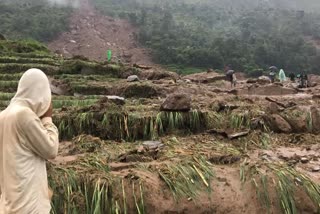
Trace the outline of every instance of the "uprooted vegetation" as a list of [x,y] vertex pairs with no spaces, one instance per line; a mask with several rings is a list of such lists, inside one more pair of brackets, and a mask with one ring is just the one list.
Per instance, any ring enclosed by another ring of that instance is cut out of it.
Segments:
[[[173,78],[172,74],[164,75],[155,75],[156,70],[150,71],[150,75],[145,71],[123,65],[93,62],[83,59],[66,59],[43,52],[39,53],[38,49],[30,52],[20,53],[7,52],[0,55],[0,109],[4,109],[13,97],[20,77],[25,69],[33,67],[45,68],[53,86],[54,121],[59,129],[61,141],[59,155],[56,160],[48,162],[49,183],[54,192],[52,207],[52,213],[224,213],[319,213],[320,194],[319,157],[319,101],[317,97],[289,93],[285,95],[266,97],[243,93],[235,93],[253,86],[244,82],[236,91],[225,88],[219,89],[224,83],[220,76],[217,81],[191,82]],[[174,100],[170,105],[176,104],[172,110],[161,111],[161,106],[168,95],[174,93],[188,94],[190,103],[185,106],[179,106]],[[125,79],[132,74],[138,75],[141,81],[129,82]],[[110,96],[106,95],[117,95],[125,98]]]

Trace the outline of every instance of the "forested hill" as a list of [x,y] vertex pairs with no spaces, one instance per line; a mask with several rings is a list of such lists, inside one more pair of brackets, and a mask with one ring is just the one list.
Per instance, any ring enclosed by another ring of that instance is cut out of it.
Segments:
[[[139,29],[136,37],[142,45],[151,49],[153,60],[159,64],[181,67],[180,71],[184,72],[184,67],[193,67],[223,69],[225,65],[231,64],[234,69],[252,74],[256,74],[272,65],[283,68],[288,71],[315,73],[320,73],[320,55],[317,51],[320,47],[320,11],[320,1],[316,0],[303,1],[299,0],[160,0],[85,0],[94,5],[102,14],[127,19]],[[29,38],[47,42],[54,40],[62,32],[67,30],[69,26],[68,19],[72,13],[74,2],[83,1],[63,0],[0,0],[0,33],[11,39]]]
[[34,39],[40,41],[49,41],[55,38],[60,32],[65,31],[68,27],[68,18],[72,10],[72,4],[59,5],[49,1],[45,0],[0,0],[0,33],[11,39]]
[[256,72],[260,69],[273,65],[295,72],[305,71],[316,73],[320,64],[320,59],[315,45],[320,37],[320,15],[312,12],[320,7],[318,1],[307,3],[297,0],[196,0],[168,0],[164,1],[150,0],[94,0],[96,6],[102,13],[128,19],[141,29],[138,37],[139,41],[153,50],[153,59],[162,64],[177,64],[185,66],[206,67],[221,69],[227,64],[231,64],[235,69],[248,72]]

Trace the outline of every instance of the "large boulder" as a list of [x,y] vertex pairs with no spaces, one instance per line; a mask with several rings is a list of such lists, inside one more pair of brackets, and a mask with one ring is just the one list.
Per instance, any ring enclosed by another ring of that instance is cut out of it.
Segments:
[[306,132],[311,131],[309,127],[308,119],[309,109],[307,109],[300,107],[296,107],[296,108],[288,110],[285,112],[286,118],[286,120],[290,125],[295,133],[302,133]]
[[191,108],[191,97],[186,94],[171,94],[173,95],[169,95],[161,106],[160,109],[162,111],[189,111]]
[[193,82],[202,83],[211,83],[219,81],[225,80],[226,76],[215,72],[206,73],[208,72],[204,72],[202,73],[198,73],[184,76],[183,79],[185,80],[187,79]]
[[145,70],[141,71],[139,75],[141,78],[142,79],[153,80],[170,79],[176,81],[178,78],[179,80],[179,75],[177,73],[173,72],[168,72],[168,71],[153,69],[155,70]]
[[140,81],[139,77],[136,75],[132,75],[128,77],[127,78],[127,82],[131,82]]
[[155,97],[159,95],[157,88],[156,88],[152,85],[146,84],[135,83],[128,85],[123,91],[120,95],[126,98],[150,98]]
[[266,120],[268,125],[271,130],[280,133],[288,133],[292,132],[292,128],[291,126],[284,118],[277,114],[273,114],[265,117]]
[[113,95],[111,96],[106,96],[107,99],[112,102],[116,104],[117,105],[124,105],[125,103],[125,98],[119,96],[115,96]]
[[270,78],[266,76],[260,76],[257,81],[257,83],[261,85],[270,84],[271,82]]
[[280,108],[276,103],[272,102],[267,106],[267,109],[268,113],[272,114],[276,114],[280,112]]

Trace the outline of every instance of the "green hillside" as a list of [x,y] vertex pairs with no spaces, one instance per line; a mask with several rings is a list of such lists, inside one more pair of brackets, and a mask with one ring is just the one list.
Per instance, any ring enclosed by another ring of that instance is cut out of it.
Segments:
[[[312,4],[302,4],[297,1],[290,1],[291,3],[284,1],[250,1],[246,0],[236,1],[224,1],[218,0],[212,1],[202,0],[196,1],[180,0],[168,1],[124,0],[120,1],[110,0],[94,0],[97,8],[105,14],[128,19],[140,29],[138,37],[142,44],[152,49],[154,60],[163,64],[176,64],[195,67],[210,67],[218,69],[222,69],[225,65],[230,64],[236,69],[248,72],[253,72],[260,68],[266,68],[271,65],[276,65],[287,70],[298,72],[302,71],[311,72],[317,72],[319,57],[316,49],[310,42],[320,37],[320,15],[311,12],[309,5],[318,6],[316,2]],[[299,10],[306,10],[305,12]]]
[[27,0],[21,1],[13,0],[0,0],[0,34],[3,34],[7,37],[13,39],[33,39],[41,41],[49,41],[53,39],[61,32],[66,30],[68,26],[68,17],[72,9],[67,7],[63,7],[53,6],[49,5],[46,0]]

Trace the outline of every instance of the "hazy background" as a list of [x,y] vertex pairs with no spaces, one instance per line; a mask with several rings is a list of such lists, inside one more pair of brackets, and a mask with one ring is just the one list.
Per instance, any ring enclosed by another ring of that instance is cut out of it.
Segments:
[[[149,49],[154,62],[175,68],[178,72],[185,73],[190,70],[192,72],[197,68],[204,69],[208,68],[223,69],[227,64],[231,64],[234,69],[255,75],[272,65],[294,72],[320,73],[320,0],[184,0],[89,0],[90,4],[97,9],[92,13],[101,14],[116,19],[124,19],[130,22],[136,31],[130,32],[141,46]],[[0,0],[0,33],[11,39],[34,39],[46,43],[56,39],[61,33],[70,30],[70,18],[74,11],[78,10],[81,0]],[[114,29],[110,26],[111,35]]]

